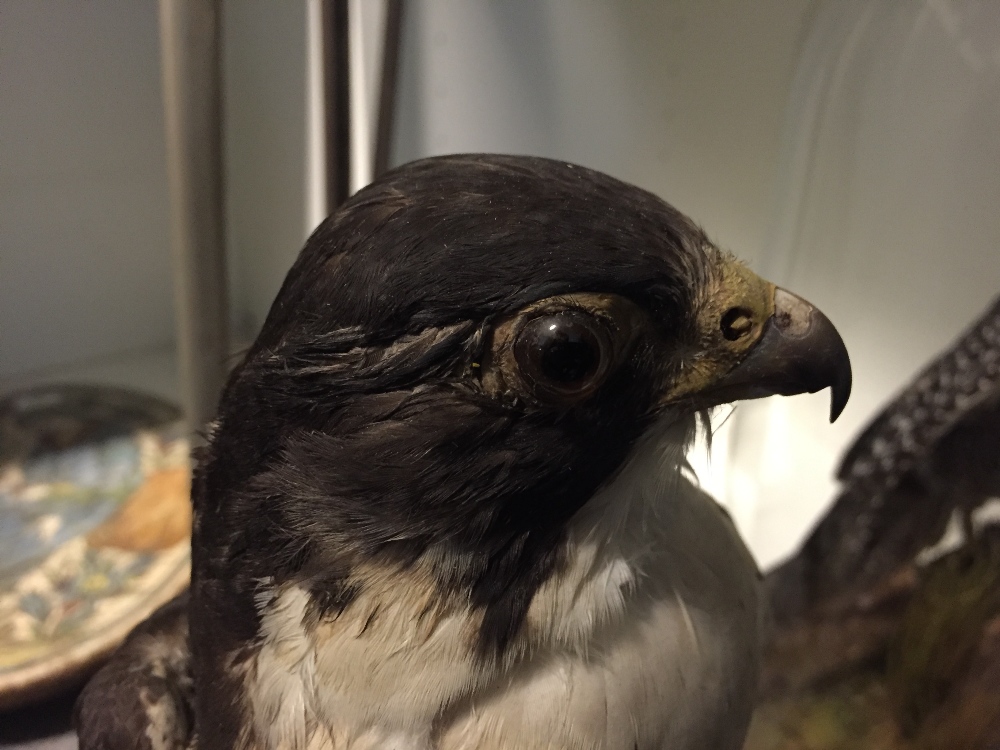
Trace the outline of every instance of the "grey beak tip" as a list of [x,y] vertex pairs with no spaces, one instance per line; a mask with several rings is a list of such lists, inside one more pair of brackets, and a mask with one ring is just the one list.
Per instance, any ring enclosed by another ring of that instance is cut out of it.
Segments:
[[802,362],[801,383],[813,383],[813,391],[826,387],[830,387],[830,423],[835,422],[847,405],[852,389],[852,369],[848,350],[838,331],[826,315],[809,303],[795,295],[779,288],[775,296],[781,328],[788,341],[797,340],[807,342],[809,354],[806,362]]
[[830,422],[834,423],[843,412],[848,402],[851,391],[851,377],[850,370],[847,371],[846,379],[843,379],[831,386],[830,417]]
[[830,384],[830,422],[834,423],[843,412],[849,400],[851,394],[853,377],[849,354],[845,344],[836,329],[826,316],[817,310],[813,313],[821,320],[820,326],[823,330],[823,338],[828,349],[826,358],[832,377]]
[[827,370],[832,376],[828,382],[830,389],[830,422],[834,423],[843,412],[850,398],[852,387],[852,369],[849,354],[845,344],[836,329],[826,316],[816,309],[814,315],[818,322],[822,340],[824,344],[826,366]]

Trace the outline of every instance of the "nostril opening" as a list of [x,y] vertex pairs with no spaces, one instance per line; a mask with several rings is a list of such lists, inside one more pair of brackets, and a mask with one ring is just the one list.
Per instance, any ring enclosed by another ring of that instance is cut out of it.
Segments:
[[721,317],[720,328],[723,335],[727,340],[734,341],[739,339],[748,334],[753,327],[753,321],[751,312],[745,308],[735,307],[730,309]]

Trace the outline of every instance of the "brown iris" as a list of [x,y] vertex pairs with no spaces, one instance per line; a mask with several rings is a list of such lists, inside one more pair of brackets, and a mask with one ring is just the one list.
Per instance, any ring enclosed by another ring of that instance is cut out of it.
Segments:
[[514,344],[514,354],[522,377],[531,387],[537,397],[558,400],[577,400],[587,397],[600,385],[607,373],[613,352],[610,335],[605,324],[594,316],[578,310],[569,310],[540,316],[530,320],[520,329]]

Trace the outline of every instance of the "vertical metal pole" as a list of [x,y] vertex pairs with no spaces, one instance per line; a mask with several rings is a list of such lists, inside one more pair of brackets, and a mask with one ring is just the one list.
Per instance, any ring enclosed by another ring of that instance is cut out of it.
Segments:
[[388,169],[393,134],[397,83],[401,38],[403,0],[387,0],[387,6],[382,61],[382,66],[377,117],[373,176],[377,178]]
[[166,129],[167,165],[171,211],[171,230],[181,389],[186,415],[192,430],[200,430],[213,418],[225,376],[228,351],[228,311],[225,257],[222,130],[221,53],[221,0],[160,0],[161,55]]
[[326,144],[327,190],[328,212],[333,213],[350,195],[350,73],[348,11],[348,0],[324,0],[322,7],[324,74]]

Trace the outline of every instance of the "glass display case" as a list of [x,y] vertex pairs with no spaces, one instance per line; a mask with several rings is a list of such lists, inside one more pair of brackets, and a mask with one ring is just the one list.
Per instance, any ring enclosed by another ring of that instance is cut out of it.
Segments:
[[[711,450],[703,436],[690,455],[702,485],[728,509],[761,568],[769,572],[795,552],[838,495],[836,470],[845,452],[874,415],[1000,296],[1000,3],[971,0],[786,0],[615,4],[565,1],[313,0],[280,4],[251,0],[227,4],[221,33],[225,248],[229,301],[218,305],[238,346],[252,340],[301,244],[330,207],[332,156],[351,172],[337,184],[354,192],[379,169],[430,155],[474,151],[535,154],[581,163],[651,190],[694,218],[719,245],[745,260],[763,276],[808,298],[831,318],[847,343],[854,369],[854,394],[842,418],[830,426],[828,394],[762,400],[716,411]],[[12,391],[65,382],[128,386],[175,402],[181,399],[174,320],[191,310],[172,307],[165,125],[172,111],[161,104],[159,23],[155,7],[0,0],[0,77],[5,105],[0,113],[0,203],[0,402]],[[350,54],[332,55],[324,19],[335,4],[348,14]],[[332,136],[328,79],[334,69],[341,78],[341,136]],[[391,79],[395,100],[381,97],[386,49],[398,71]],[[399,47],[382,47],[393,11]],[[0,747],[28,736],[0,734]]]
[[851,404],[833,428],[824,424],[825,403],[818,396],[741,405],[731,420],[725,496],[734,505],[761,563],[767,565],[790,553],[836,494],[835,470],[847,446],[880,408],[987,309],[1000,292],[1000,170],[995,168],[1000,154],[1000,8],[992,3],[958,2],[909,3],[831,2],[819,4],[810,22],[789,95],[784,125],[777,198],[758,265],[763,274],[815,301],[835,320],[850,348],[855,378]]

